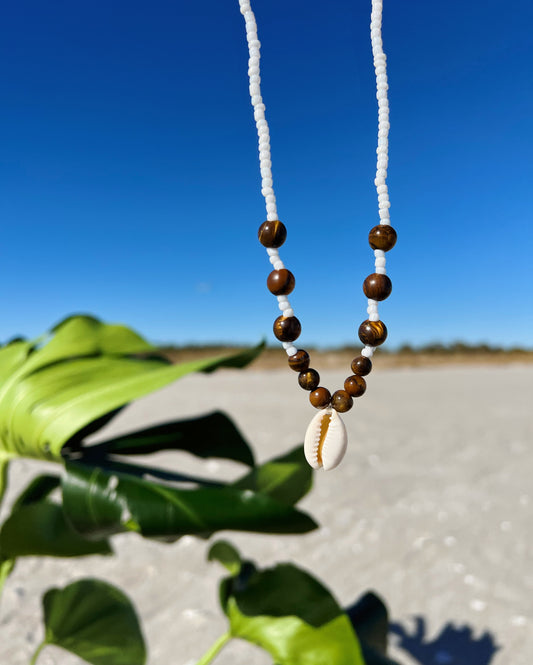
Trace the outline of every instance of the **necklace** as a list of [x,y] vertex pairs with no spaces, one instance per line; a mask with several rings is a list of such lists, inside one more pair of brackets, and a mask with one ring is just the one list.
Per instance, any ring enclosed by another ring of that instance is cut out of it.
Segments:
[[298,384],[309,393],[310,404],[319,410],[312,420],[305,435],[304,448],[306,459],[313,468],[334,469],[343,458],[347,447],[347,435],[345,426],[339,414],[351,410],[354,398],[360,397],[366,390],[365,378],[372,369],[372,357],[376,347],[387,339],[387,328],[378,315],[378,302],[387,298],[391,293],[392,285],[385,268],[385,253],[396,244],[396,233],[390,224],[388,188],[386,184],[388,161],[389,108],[387,93],[386,57],[383,49],[381,32],[383,0],[372,0],[371,25],[371,41],[376,79],[378,110],[378,132],[377,163],[375,182],[378,198],[380,223],[372,228],[369,234],[369,243],[375,255],[375,271],[364,280],[363,290],[368,300],[368,318],[359,326],[358,335],[365,348],[351,363],[352,375],[345,380],[343,388],[332,393],[320,384],[320,375],[311,367],[309,353],[293,345],[301,332],[301,324],[296,317],[287,297],[294,290],[295,277],[284,265],[278,252],[287,238],[286,226],[278,219],[271,167],[270,138],[260,86],[260,44],[257,34],[257,25],[249,0],[239,0],[240,10],[244,17],[249,54],[249,89],[259,140],[259,153],[262,194],[265,198],[267,219],[259,228],[258,237],[267,252],[273,268],[267,279],[267,288],[277,298],[281,315],[275,320],[273,328],[275,337],[281,342],[288,356],[289,367],[298,373]]

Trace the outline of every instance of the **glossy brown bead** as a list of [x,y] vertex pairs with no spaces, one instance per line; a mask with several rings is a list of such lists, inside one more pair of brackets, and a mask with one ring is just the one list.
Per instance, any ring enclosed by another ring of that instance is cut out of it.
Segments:
[[344,390],[337,390],[333,395],[331,399],[331,405],[336,411],[341,412],[345,412],[351,409],[353,405],[353,400],[351,396]]
[[329,390],[323,387],[318,387],[317,389],[310,393],[309,399],[311,404],[316,408],[320,409],[325,408],[330,404],[331,399],[331,395]]
[[301,371],[298,377],[298,382],[300,386],[305,390],[313,391],[319,386],[320,378],[319,373],[312,368],[302,372]]
[[295,279],[293,274],[288,269],[283,269],[279,270],[275,270],[270,273],[267,279],[267,287],[271,293],[277,296],[280,295],[287,295],[291,293],[295,286]]
[[285,317],[281,315],[274,321],[273,330],[274,334],[278,340],[283,341],[292,342],[298,338],[301,332],[301,325],[299,321],[296,317]]
[[273,221],[266,221],[259,227],[258,234],[258,238],[262,245],[268,248],[279,248],[286,240],[287,233],[285,225],[279,220]]
[[347,378],[344,383],[344,388],[347,393],[353,397],[359,397],[365,393],[366,389],[366,383],[365,379],[358,375],[354,375]]
[[396,243],[397,238],[397,234],[394,228],[386,224],[379,224],[371,229],[369,236],[369,243],[373,250],[377,250],[388,251],[393,248]]
[[353,359],[351,366],[352,372],[357,375],[362,376],[366,376],[371,372],[372,368],[372,361],[368,358],[361,355]]
[[390,279],[387,275],[377,273],[373,273],[366,278],[363,284],[363,290],[367,298],[379,301],[385,300],[391,293],[392,289],[392,283]]
[[288,358],[289,367],[295,371],[301,372],[306,370],[309,368],[310,358],[309,354],[304,350],[300,349],[293,355]]
[[375,347],[384,343],[387,337],[387,329],[385,325],[382,321],[375,321],[365,320],[360,326],[358,332],[359,338],[363,344]]

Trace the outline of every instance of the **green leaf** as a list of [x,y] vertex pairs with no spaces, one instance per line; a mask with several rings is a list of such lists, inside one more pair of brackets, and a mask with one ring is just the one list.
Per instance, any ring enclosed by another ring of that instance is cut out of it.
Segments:
[[61,506],[48,501],[41,501],[19,507],[7,519],[2,526],[0,532],[0,550],[3,556],[14,558],[20,556],[44,556],[71,557],[98,554],[112,554],[108,541],[103,540],[97,541],[86,540],[75,531],[66,521]]
[[313,478],[313,471],[305,459],[302,446],[298,446],[291,451],[254,468],[247,474],[232,485],[240,489],[249,489],[260,492],[289,505],[294,505],[304,496],[308,493],[312,486]]
[[105,441],[88,449],[92,455],[107,454],[137,455],[151,453],[163,450],[184,450],[200,458],[217,457],[241,462],[249,466],[253,466],[254,460],[252,451],[232,421],[224,414],[220,412],[216,412],[203,416],[185,420],[170,422]]
[[45,632],[45,643],[58,646],[74,654],[93,665],[144,665],[146,661],[146,650],[139,622],[132,604],[125,594],[117,588],[98,580],[84,579],[71,584],[62,589],[51,589],[43,597]]
[[1,593],[5,582],[13,570],[15,565],[15,560],[10,558],[5,558],[0,554],[0,595]]
[[329,622],[317,627],[310,626],[296,616],[271,617],[267,616],[248,617],[240,612],[236,601],[232,598],[229,603],[228,612],[232,635],[250,642],[268,651],[277,665],[365,665],[357,639],[348,618],[342,614],[336,617]]
[[228,542],[221,540],[212,545],[208,553],[208,560],[213,561],[215,560],[225,566],[232,576],[238,575],[242,567],[242,563],[239,552]]
[[219,367],[240,367],[251,361],[261,350],[262,346],[228,357],[207,358],[178,365],[170,365],[167,360],[154,354],[155,349],[138,335],[124,326],[105,324],[92,317],[76,316],[68,319],[55,328],[49,338],[31,342],[19,341],[0,349],[0,377],[5,378],[0,384],[0,449],[6,454],[59,460],[62,446],[79,432],[99,420],[103,423],[106,417],[132,400],[158,389],[191,372],[200,371],[211,371]]
[[2,385],[16,369],[18,369],[27,358],[34,348],[34,344],[26,340],[18,339],[0,348],[0,385]]
[[8,473],[9,463],[12,456],[6,455],[0,448],[0,506],[7,488],[8,480]]
[[31,480],[29,484],[17,498],[13,505],[12,513],[24,506],[41,501],[49,496],[51,492],[60,486],[60,476],[53,474],[42,474]]
[[316,528],[316,524],[308,515],[262,494],[229,486],[188,489],[178,489],[132,476],[82,464],[78,462],[67,462],[66,467],[67,472],[62,481],[63,505],[66,516],[75,529],[86,537],[99,538],[125,531],[136,531],[146,537],[174,540],[185,534],[201,535],[223,529],[275,533],[304,533]]
[[364,665],[360,647],[349,619],[327,589],[308,573],[291,564],[280,564],[271,569],[257,570],[251,562],[245,562],[241,567],[238,575],[226,578],[222,581],[220,590],[221,604],[229,620],[231,636],[249,641],[268,651],[277,665]]

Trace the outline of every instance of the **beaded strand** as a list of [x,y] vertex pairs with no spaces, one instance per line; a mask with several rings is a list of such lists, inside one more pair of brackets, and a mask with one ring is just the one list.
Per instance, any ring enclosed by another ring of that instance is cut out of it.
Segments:
[[352,375],[345,380],[344,388],[331,394],[328,389],[319,385],[320,377],[317,371],[310,367],[310,356],[304,349],[297,349],[294,343],[301,333],[301,326],[287,297],[293,291],[295,284],[294,275],[286,268],[279,254],[279,249],[285,241],[287,234],[285,226],[278,218],[273,182],[269,127],[265,115],[266,108],[261,94],[260,81],[260,44],[257,33],[257,24],[249,0],[239,0],[240,10],[244,17],[249,54],[248,69],[250,96],[257,128],[261,181],[261,192],[265,200],[267,219],[260,227],[258,233],[259,240],[265,247],[273,268],[267,279],[267,289],[276,296],[281,314],[274,322],[273,330],[276,337],[282,344],[288,356],[289,367],[298,373],[298,383],[305,390],[310,391],[310,403],[317,409],[332,408],[339,412],[345,412],[353,407],[353,398],[362,396],[367,388],[365,378],[372,369],[372,357],[376,347],[382,344],[387,338],[387,328],[379,318],[378,303],[390,295],[393,286],[386,272],[385,254],[396,244],[396,233],[390,224],[390,204],[387,185],[389,116],[388,89],[386,62],[381,33],[383,0],[372,0],[371,25],[371,41],[376,80],[376,95],[378,103],[378,137],[375,185],[377,193],[380,223],[370,230],[369,243],[374,252],[375,262],[375,272],[368,276],[363,283],[363,291],[368,300],[368,318],[359,326],[358,335],[364,347],[351,364]]

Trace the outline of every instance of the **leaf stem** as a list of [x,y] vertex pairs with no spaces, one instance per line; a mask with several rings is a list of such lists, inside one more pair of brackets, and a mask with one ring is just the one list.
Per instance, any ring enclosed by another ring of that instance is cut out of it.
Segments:
[[208,665],[228,642],[230,641],[232,637],[229,631],[222,635],[212,646],[196,664],[197,665]]
[[43,649],[47,644],[47,642],[43,641],[37,648],[30,662],[30,665],[35,665],[39,656],[39,655]]

